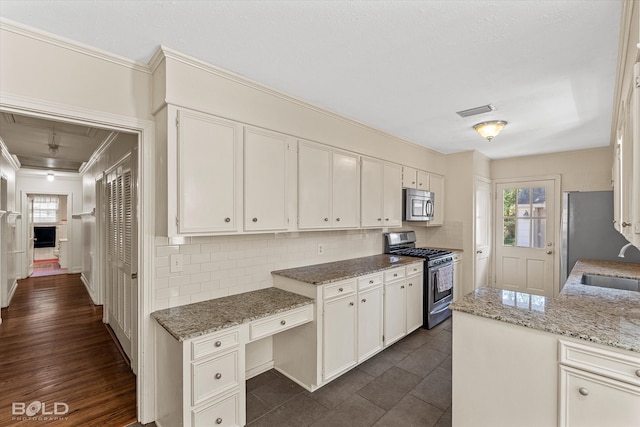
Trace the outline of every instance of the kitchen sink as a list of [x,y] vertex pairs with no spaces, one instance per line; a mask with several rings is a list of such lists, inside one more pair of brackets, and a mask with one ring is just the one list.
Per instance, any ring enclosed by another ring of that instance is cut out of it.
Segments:
[[640,291],[640,284],[638,279],[625,278],[606,276],[591,274],[583,274],[581,282],[582,284],[587,285],[633,291]]

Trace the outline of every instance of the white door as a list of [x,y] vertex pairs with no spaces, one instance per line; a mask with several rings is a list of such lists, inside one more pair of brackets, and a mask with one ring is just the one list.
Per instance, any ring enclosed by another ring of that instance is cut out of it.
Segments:
[[245,230],[284,230],[288,227],[287,204],[287,152],[289,144],[288,136],[255,128],[247,128],[245,129],[244,152],[244,226]]
[[[490,262],[491,240],[491,184],[485,180],[478,178],[475,181],[475,289],[488,286],[490,285]],[[464,289],[463,295],[473,290],[471,289]]]
[[106,219],[107,238],[106,269],[106,297],[105,306],[107,322],[114,332],[124,351],[131,361],[131,365],[134,369],[137,365],[135,359],[137,352],[135,351],[137,324],[137,255],[136,240],[137,236],[135,202],[135,166],[134,154],[130,154],[125,160],[106,173],[106,193],[105,197],[107,214]]
[[555,220],[556,216],[555,189],[556,179],[499,183],[496,187],[496,282],[495,287],[551,297],[555,291],[555,236],[556,230]]
[[33,219],[34,215],[34,199],[32,195],[28,195],[27,198],[27,252],[28,268],[27,277],[32,276],[34,269],[34,257],[35,253],[34,248],[34,223]]

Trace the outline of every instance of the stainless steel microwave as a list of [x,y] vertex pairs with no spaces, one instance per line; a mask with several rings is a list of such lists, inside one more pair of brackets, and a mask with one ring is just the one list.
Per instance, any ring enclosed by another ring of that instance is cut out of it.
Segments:
[[433,192],[415,189],[403,189],[403,221],[429,221],[433,219],[434,211],[434,202],[435,196]]

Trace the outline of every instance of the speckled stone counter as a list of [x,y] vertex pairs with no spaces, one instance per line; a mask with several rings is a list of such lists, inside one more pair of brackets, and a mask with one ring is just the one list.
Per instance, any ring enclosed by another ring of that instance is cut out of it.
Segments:
[[264,289],[171,308],[154,312],[150,315],[175,338],[181,341],[245,323],[285,311],[306,305],[313,304],[313,299],[273,287]]
[[566,336],[632,351],[640,352],[640,292],[626,291],[580,284],[583,273],[640,279],[640,264],[587,260],[579,260],[572,270],[558,298],[550,298],[494,288],[480,288],[449,306],[453,310]]
[[272,274],[281,276],[306,283],[317,285],[322,285],[333,282],[352,278],[417,262],[425,262],[420,258],[383,254],[332,262],[276,271],[273,271]]

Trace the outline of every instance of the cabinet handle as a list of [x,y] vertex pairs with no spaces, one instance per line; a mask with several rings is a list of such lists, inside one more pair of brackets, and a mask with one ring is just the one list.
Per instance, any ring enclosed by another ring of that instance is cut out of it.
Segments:
[[338,292],[343,292],[343,288],[342,287],[338,289],[340,291]]
[[362,299],[361,301],[362,303],[366,303],[366,299]]
[[355,303],[351,302],[350,301],[349,306],[354,306],[354,304]]
[[228,223],[232,220],[228,217],[223,220],[227,223]]
[[253,218],[252,220],[254,223],[258,221],[258,219],[257,218]]
[[222,424],[222,418],[217,418],[215,422],[217,423],[215,424]]
[[586,396],[590,393],[589,392],[586,388],[582,387],[580,388],[579,389],[579,393],[584,396]]
[[286,320],[281,320],[280,324],[283,325],[287,324],[286,323]]
[[639,369],[635,371],[636,376],[640,377],[640,369]]
[[221,341],[216,341],[214,345],[216,346],[214,347],[220,347],[222,345]]
[[336,217],[336,221],[339,222],[340,220],[339,216],[337,219]]
[[324,220],[326,222],[328,222],[328,218],[325,217]]
[[216,373],[215,375],[215,379],[219,380],[220,379],[222,378],[222,374],[220,373]]

